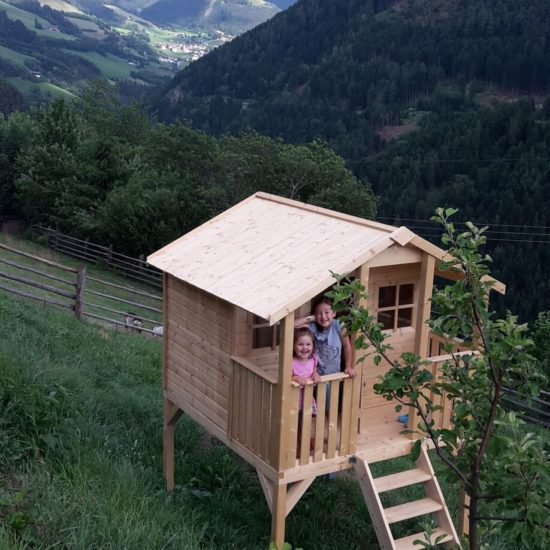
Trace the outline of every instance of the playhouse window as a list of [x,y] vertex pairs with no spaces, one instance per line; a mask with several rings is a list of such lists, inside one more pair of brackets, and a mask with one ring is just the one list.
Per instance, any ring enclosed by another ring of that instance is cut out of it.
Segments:
[[380,287],[378,293],[378,310],[377,321],[382,324],[383,330],[395,330],[399,328],[408,327],[412,326],[413,322],[414,288],[414,284],[410,283],[406,283]]
[[252,330],[252,349],[263,348],[269,348],[274,349],[279,345],[280,337],[280,325],[278,322],[275,326],[270,326],[267,320],[254,315],[253,319]]

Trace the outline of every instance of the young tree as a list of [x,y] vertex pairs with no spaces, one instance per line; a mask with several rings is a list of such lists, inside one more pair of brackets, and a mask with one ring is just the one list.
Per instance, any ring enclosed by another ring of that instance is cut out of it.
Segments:
[[[380,324],[363,308],[348,305],[364,294],[365,289],[356,282],[344,284],[340,277],[333,293],[336,308],[345,312],[343,320],[350,332],[357,335],[356,344],[357,349],[370,349],[376,364],[385,361],[389,367],[383,379],[374,386],[375,392],[390,400],[398,401],[397,410],[410,406],[421,419],[415,429],[426,439],[431,441],[448,474],[459,481],[468,496],[469,549],[476,550],[480,543],[480,526],[492,526],[500,522],[521,547],[543,548],[550,543],[550,439],[532,432],[516,413],[505,410],[501,402],[505,389],[519,387],[536,392],[533,380],[537,378],[535,363],[529,352],[531,342],[526,336],[527,325],[519,325],[515,316],[509,314],[504,318],[495,318],[487,308],[492,281],[488,274],[491,259],[479,250],[485,242],[484,230],[468,223],[466,232],[457,232],[449,219],[456,211],[439,209],[434,219],[442,224],[445,231],[442,240],[452,258],[441,267],[462,273],[462,279],[435,291],[432,298],[432,320],[428,323],[433,333],[452,341],[459,337],[471,353],[453,354],[453,343],[447,346],[448,360],[442,365],[440,377],[433,378],[426,361],[412,353],[402,354],[400,360],[390,360],[388,353],[390,346]],[[440,408],[430,401],[430,394],[443,395],[454,402],[451,429],[437,429],[431,415]],[[413,452],[419,453],[421,438],[415,444]]]

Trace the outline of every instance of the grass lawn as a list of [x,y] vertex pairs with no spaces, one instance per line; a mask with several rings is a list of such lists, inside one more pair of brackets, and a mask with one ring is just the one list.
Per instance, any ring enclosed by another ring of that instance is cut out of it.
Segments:
[[67,53],[78,56],[88,60],[98,67],[104,77],[113,80],[132,80],[141,84],[145,83],[141,79],[136,79],[130,76],[130,72],[140,70],[136,67],[128,64],[128,62],[111,54],[104,56],[96,52],[82,52],[70,50],[63,50]]
[[[82,14],[83,12],[68,2],[64,0],[41,0],[40,3],[43,6],[48,6],[55,10],[62,11],[68,13],[78,13]],[[12,4],[23,4],[28,0],[11,0]]]
[[29,56],[15,51],[2,46],[0,46],[0,57],[22,67],[25,67],[24,61],[34,59]]
[[34,82],[17,77],[7,77],[6,79],[23,94],[26,95],[30,93],[32,89],[36,88],[46,97],[49,93],[53,97],[63,99],[67,101],[72,101],[79,98],[77,96],[69,91],[47,82]]

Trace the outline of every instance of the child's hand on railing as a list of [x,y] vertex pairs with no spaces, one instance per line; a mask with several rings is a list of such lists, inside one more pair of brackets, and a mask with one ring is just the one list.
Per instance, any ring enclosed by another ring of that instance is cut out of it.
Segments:
[[314,372],[312,376],[312,380],[314,384],[318,384],[320,381],[320,374],[319,376],[318,372]]
[[357,375],[353,366],[352,366],[345,368],[344,373],[346,374],[351,378],[353,378]]

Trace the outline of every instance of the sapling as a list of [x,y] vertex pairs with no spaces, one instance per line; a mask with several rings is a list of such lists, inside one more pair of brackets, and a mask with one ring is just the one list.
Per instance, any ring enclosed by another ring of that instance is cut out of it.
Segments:
[[[413,427],[420,437],[413,446],[413,455],[418,455],[423,440],[430,440],[449,477],[458,480],[468,497],[467,512],[470,550],[479,549],[481,533],[501,523],[519,545],[537,548],[550,544],[550,490],[549,437],[533,432],[517,413],[505,410],[502,403],[503,391],[521,387],[523,392],[537,393],[537,368],[530,351],[532,343],[527,334],[527,326],[519,323],[512,313],[498,319],[489,309],[489,293],[494,283],[489,270],[491,258],[481,252],[487,228],[479,228],[468,222],[464,231],[458,231],[449,219],[456,211],[452,209],[437,209],[435,218],[443,227],[442,241],[449,255],[439,267],[441,271],[456,271],[458,280],[434,290],[432,298],[432,317],[428,324],[432,333],[446,340],[443,353],[448,354],[437,377],[433,377],[429,361],[413,353],[403,353],[398,360],[390,358],[389,334],[369,311],[357,304],[366,302],[365,289],[356,281],[349,283],[339,276],[332,292],[335,309],[343,312],[341,319],[350,334],[355,334],[355,348],[367,351],[362,358],[372,355],[374,364],[387,363],[387,372],[374,386],[374,391],[388,400],[397,401],[396,411],[409,408],[418,420]],[[454,404],[450,428],[438,428],[431,417],[440,407],[430,400],[430,395],[443,396]],[[457,338],[467,353],[455,353]]]

